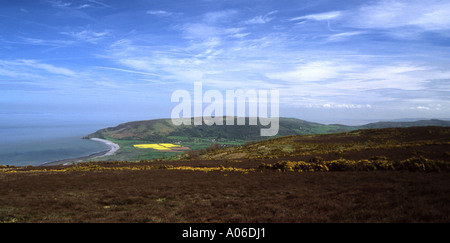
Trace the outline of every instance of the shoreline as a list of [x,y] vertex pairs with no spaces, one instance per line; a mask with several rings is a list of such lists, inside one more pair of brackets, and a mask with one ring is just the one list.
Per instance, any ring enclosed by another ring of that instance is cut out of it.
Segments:
[[99,158],[107,156],[112,155],[117,152],[120,148],[120,146],[119,145],[108,140],[97,138],[90,138],[90,140],[92,140],[100,142],[107,144],[110,148],[111,149],[99,152],[98,152],[85,156],[74,158],[55,161],[49,162],[44,163],[38,166],[57,166],[62,164],[63,165],[67,165],[71,163],[77,163],[81,162],[85,160]]

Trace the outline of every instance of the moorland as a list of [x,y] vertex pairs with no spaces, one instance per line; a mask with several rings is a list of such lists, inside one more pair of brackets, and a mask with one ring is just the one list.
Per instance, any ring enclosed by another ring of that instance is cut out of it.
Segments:
[[172,157],[128,161],[118,160],[87,162],[63,166],[31,166],[19,167],[3,166],[0,170],[0,222],[7,222],[449,222],[450,215],[450,128],[434,126],[413,127],[369,128],[326,134],[289,135],[260,141],[247,141],[242,145],[224,146],[214,144],[207,147],[181,152]]

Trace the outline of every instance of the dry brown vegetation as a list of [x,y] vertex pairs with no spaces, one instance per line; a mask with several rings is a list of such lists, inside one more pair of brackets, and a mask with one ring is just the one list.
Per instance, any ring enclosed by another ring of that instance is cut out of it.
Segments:
[[5,222],[448,222],[450,214],[450,203],[449,173],[385,172],[338,172],[326,173],[262,172],[245,174],[237,173],[157,170],[139,171],[124,170],[120,171],[86,172],[6,174],[1,175],[2,187],[0,191],[0,221]]
[[[254,143],[241,147],[211,149],[197,159],[190,157],[186,159],[168,161],[114,162],[84,163],[74,166],[22,167],[0,167],[0,222],[450,222],[450,201],[449,140],[450,128],[425,127],[358,131],[346,134],[336,134],[320,136],[295,136]],[[347,166],[344,161],[365,162],[346,169],[330,169],[329,164],[336,160],[342,161],[342,166]],[[302,168],[327,166],[328,170],[303,170]],[[402,166],[395,167],[408,160],[413,167]],[[238,158],[232,155],[244,153],[246,157]],[[380,168],[367,171],[368,166]],[[422,170],[416,168],[432,168]]]

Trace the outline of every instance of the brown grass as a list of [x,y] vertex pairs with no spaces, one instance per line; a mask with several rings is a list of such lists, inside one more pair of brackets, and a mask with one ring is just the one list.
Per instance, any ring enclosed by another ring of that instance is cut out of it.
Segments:
[[159,170],[139,171],[118,171],[45,173],[0,174],[2,186],[0,190],[0,222],[7,222],[448,222],[450,218],[450,173],[386,172],[337,172],[319,173],[271,172],[271,171],[244,173],[207,172]]

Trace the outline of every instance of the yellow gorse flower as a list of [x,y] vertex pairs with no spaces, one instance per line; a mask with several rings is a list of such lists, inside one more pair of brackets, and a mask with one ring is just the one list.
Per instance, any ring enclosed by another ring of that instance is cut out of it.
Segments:
[[256,170],[254,169],[249,169],[230,167],[218,166],[220,167],[203,167],[181,166],[165,165],[161,164],[149,165],[142,165],[116,166],[103,166],[98,164],[90,163],[81,163],[74,166],[65,167],[61,167],[56,169],[50,169],[39,167],[34,168],[31,170],[26,170],[14,169],[8,170],[4,169],[0,170],[0,172],[5,173],[19,173],[56,172],[72,172],[103,171],[113,171],[136,170],[176,170],[191,171],[210,172],[214,171],[223,172],[235,172],[246,173],[251,172]]

